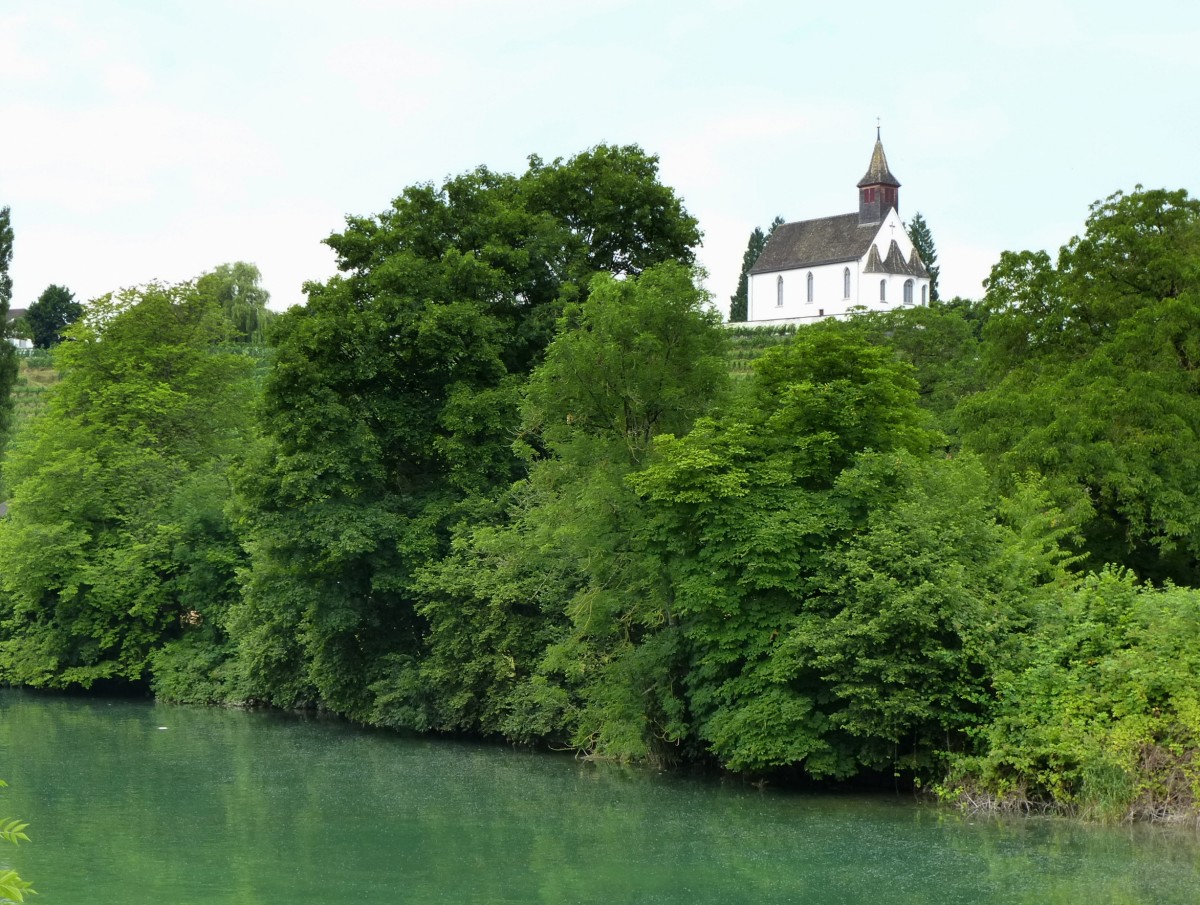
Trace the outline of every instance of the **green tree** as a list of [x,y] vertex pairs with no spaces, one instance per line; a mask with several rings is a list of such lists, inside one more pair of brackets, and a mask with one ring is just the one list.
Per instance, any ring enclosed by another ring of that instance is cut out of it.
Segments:
[[45,349],[52,347],[62,341],[65,328],[80,318],[83,312],[83,306],[75,300],[74,294],[66,287],[53,284],[46,288],[36,301],[28,309],[24,317],[27,329],[35,347]]
[[529,381],[525,411],[526,426],[534,426],[542,442],[560,451],[575,437],[599,437],[622,443],[632,465],[641,462],[656,434],[685,432],[698,412],[709,405],[726,374],[716,315],[703,310],[708,297],[694,285],[689,269],[671,260],[645,271],[639,279],[618,280],[608,273],[595,276],[586,302],[567,306],[545,360]]
[[12,282],[8,272],[12,257],[14,235],[11,224],[10,210],[7,206],[0,209],[0,449],[2,449],[11,422],[12,406],[11,390],[16,380],[18,369],[15,346],[9,341],[10,329],[8,321],[12,292]]
[[1063,363],[1087,357],[1117,334],[1132,316],[1166,302],[1189,299],[1197,290],[1196,260],[1200,252],[1200,200],[1189,198],[1186,191],[1143,190],[1140,186],[1131,193],[1118,192],[1092,204],[1082,237],[1075,237],[1060,249],[1056,263],[1044,251],[1004,252],[985,284],[984,306],[989,319],[985,351],[991,371],[998,376],[1035,360],[1040,364]]
[[4,306],[4,313],[7,314],[12,297],[12,282],[9,270],[12,261],[14,235],[11,223],[11,209],[6,206],[0,209],[0,305]]
[[937,266],[937,252],[931,232],[922,214],[917,212],[906,226],[909,236],[928,272],[930,277],[930,302],[934,303],[939,301],[938,280],[941,268]]
[[1200,405],[1195,367],[1200,353],[1200,205],[1183,191],[1137,191],[1094,203],[1083,234],[1062,248],[1055,265],[1044,252],[1005,253],[989,277],[984,304],[988,312],[980,355],[989,389],[965,399],[955,412],[964,444],[982,454],[1004,489],[1031,470],[1044,474],[1060,506],[1082,524],[1088,566],[1120,563],[1145,578],[1193,584],[1200,579],[1195,564],[1200,548],[1200,505],[1193,491],[1200,479]]
[[911,369],[856,322],[826,322],[799,330],[790,344],[770,349],[757,363],[745,395],[719,417],[701,420],[687,436],[658,438],[655,462],[629,479],[648,506],[652,542],[671,574],[672,608],[688,658],[684,682],[696,736],[710,754],[731,770],[758,772],[797,766],[812,776],[849,776],[862,769],[902,769],[931,774],[946,746],[963,745],[986,716],[990,671],[1021,618],[1007,598],[1012,587],[1030,587],[1054,567],[1054,554],[998,524],[982,470],[969,458],[947,459],[935,452],[941,441],[918,406],[918,386]]
[[425,627],[417,608],[416,575],[447,552],[453,526],[469,513],[482,519],[524,467],[512,450],[522,378],[539,362],[565,304],[584,301],[597,271],[633,277],[663,260],[690,260],[700,233],[673,192],[657,181],[657,159],[633,147],[601,147],[547,165],[535,157],[520,177],[480,168],[435,185],[410,186],[378,217],[349,217],[345,231],[328,238],[343,274],[308,288],[308,304],[280,316],[276,333],[277,358],[265,388],[264,415],[268,444],[240,483],[253,560],[244,601],[236,614],[244,663],[260,697],[284,703],[318,699],[337,710],[367,719],[374,707],[372,688],[420,653]]
[[546,739],[610,757],[651,757],[661,753],[664,738],[681,738],[680,702],[673,686],[675,635],[665,626],[669,597],[660,562],[637,540],[644,517],[624,477],[645,464],[655,438],[666,431],[683,431],[719,396],[727,378],[723,355],[724,331],[686,267],[669,261],[622,281],[603,273],[594,278],[587,302],[567,306],[545,360],[531,378],[523,411],[523,440],[541,451],[527,478],[510,488],[503,522],[462,526],[450,556],[423,573],[421,612],[430,626],[419,687],[406,680],[390,683],[381,717],[390,724],[421,717],[416,724],[499,733],[518,741]]
[[921,406],[936,417],[939,428],[948,434],[954,433],[953,408],[963,397],[982,388],[979,364],[978,342],[970,315],[973,308],[959,300],[959,304],[897,308],[890,311],[858,314],[857,319],[876,343],[893,348],[900,359],[911,363],[918,381]]
[[825,550],[849,525],[830,493],[837,476],[865,447],[888,450],[911,443],[927,449],[930,442],[915,403],[915,382],[889,350],[870,345],[860,331],[846,324],[820,324],[798,332],[791,344],[770,349],[755,364],[755,373],[743,401],[721,420],[701,421],[687,437],[659,439],[657,462],[630,480],[656,513],[658,541],[674,575],[676,616],[681,622],[692,660],[686,680],[697,733],[723,765],[735,770],[759,771],[799,763],[815,776],[853,773],[854,760],[828,740],[827,716],[815,705],[818,691],[774,670],[774,650],[814,588],[810,583]]
[[197,569],[214,566],[206,554],[220,552],[220,537],[194,528],[211,504],[197,512],[196,496],[224,492],[223,480],[204,481],[238,450],[248,431],[249,361],[217,350],[229,332],[223,314],[187,286],[154,285],[95,300],[84,319],[67,329],[71,340],[55,348],[56,362],[63,374],[45,413],[15,442],[6,467],[11,489],[9,516],[0,523],[0,679],[9,683],[61,687],[112,679],[134,681],[144,678],[151,652],[197,623],[216,617],[228,601],[183,593],[198,581]]
[[213,271],[204,273],[196,282],[196,291],[218,303],[236,329],[238,341],[255,345],[265,345],[267,332],[273,313],[267,307],[270,295],[261,285],[261,273],[255,265],[240,261],[218,265]]
[[978,341],[982,336],[983,330],[986,324],[988,312],[980,300],[957,296],[948,300],[939,300],[938,305],[944,312],[958,316],[970,327],[973,337]]
[[748,286],[749,272],[762,253],[775,229],[784,222],[782,217],[776,216],[765,234],[760,227],[756,227],[749,238],[747,248],[743,256],[742,266],[735,295],[731,296],[729,318],[730,322],[745,322],[748,315]]
[[948,789],[1015,808],[1046,807],[1111,821],[1193,819],[1200,809],[1200,593],[1195,588],[1141,586],[1128,571],[1104,570],[1046,601],[1026,642],[1026,655],[998,673],[999,706],[985,733],[986,749],[977,757],[959,758]]
[[700,238],[696,220],[688,214],[676,193],[658,180],[658,158],[635,145],[620,146],[598,145],[567,160],[559,158],[546,165],[535,155],[530,157],[528,171],[520,181],[529,211],[536,215],[547,215],[570,235],[561,243],[568,256],[564,276],[582,286],[595,274],[635,275],[663,260],[676,260],[688,265],[694,262],[694,250]]

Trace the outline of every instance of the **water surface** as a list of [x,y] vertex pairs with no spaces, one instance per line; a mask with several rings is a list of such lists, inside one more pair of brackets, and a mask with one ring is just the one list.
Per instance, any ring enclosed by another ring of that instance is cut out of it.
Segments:
[[1099,829],[1051,820],[980,821],[894,797],[773,794],[742,785],[618,768],[488,745],[408,738],[292,715],[175,707],[117,700],[48,697],[0,690],[0,775],[11,783],[0,799],[0,815],[28,819],[32,844],[0,848],[0,863],[10,863],[36,884],[38,905],[212,905],[265,903],[688,903],[871,903],[877,905],[960,903],[1190,903],[1200,902],[1200,846],[1194,833],[1145,828]]

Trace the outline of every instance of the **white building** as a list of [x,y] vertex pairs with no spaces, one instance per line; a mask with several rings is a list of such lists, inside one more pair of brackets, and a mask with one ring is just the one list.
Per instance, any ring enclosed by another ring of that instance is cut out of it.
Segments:
[[10,309],[7,314],[8,330],[8,341],[19,349],[24,350],[31,349],[33,345],[31,340],[16,337],[11,334],[12,324],[17,320],[26,314],[27,309],[21,308],[17,309]]
[[759,258],[749,272],[747,324],[801,323],[846,315],[855,306],[878,312],[904,306],[928,304],[930,282],[928,271],[917,253],[898,215],[898,181],[889,169],[878,133],[867,174],[858,183],[859,201],[858,212],[784,224],[776,228]]

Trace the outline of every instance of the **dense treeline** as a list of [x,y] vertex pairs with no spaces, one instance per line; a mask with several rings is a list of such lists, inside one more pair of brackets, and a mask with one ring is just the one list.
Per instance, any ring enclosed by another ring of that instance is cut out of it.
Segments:
[[407,190],[384,212],[329,238],[342,271],[272,323],[267,359],[230,339],[264,329],[252,300],[236,328],[212,285],[153,286],[94,303],[55,354],[63,376],[48,411],[19,433],[4,461],[11,515],[0,524],[0,679],[43,687],[144,680],[165,700],[323,706],[362,722],[421,731],[466,732],[620,759],[703,764],[765,777],[899,775],[970,802],[1152,817],[1195,814],[1200,800],[1200,508],[1200,387],[1200,205],[1181,192],[1135,190],[1094,205],[1084,232],[1058,255],[1005,253],[981,299],[822,323],[776,338],[747,371],[730,366],[730,336],[695,283],[696,224],[640,148],[603,146],[509,176],[483,169]]

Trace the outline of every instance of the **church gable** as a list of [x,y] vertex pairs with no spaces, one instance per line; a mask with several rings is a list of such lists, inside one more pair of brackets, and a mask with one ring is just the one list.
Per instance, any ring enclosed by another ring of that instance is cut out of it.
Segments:
[[877,226],[868,252],[862,260],[863,272],[868,273],[904,276],[928,276],[897,214],[890,210],[885,220]]
[[888,255],[884,262],[884,268],[887,273],[909,275],[915,275],[907,257],[902,253],[897,242],[893,239],[890,244]]

